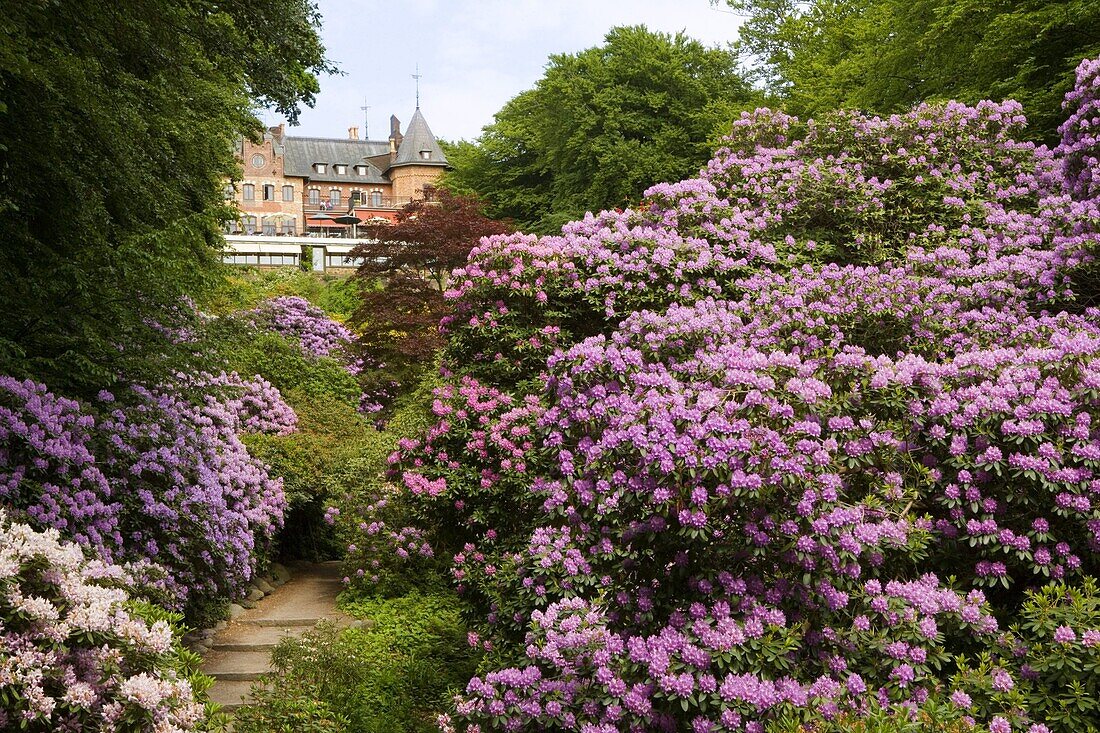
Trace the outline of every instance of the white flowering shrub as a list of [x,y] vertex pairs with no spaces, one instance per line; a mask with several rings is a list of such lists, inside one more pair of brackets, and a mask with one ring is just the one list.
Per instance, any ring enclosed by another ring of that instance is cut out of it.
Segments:
[[206,710],[197,698],[210,682],[197,673],[198,657],[180,647],[171,626],[179,617],[130,598],[125,589],[128,574],[123,567],[87,560],[78,545],[60,541],[57,530],[36,531],[28,525],[10,522],[0,510],[0,730],[47,731],[89,731],[173,733],[206,729]]

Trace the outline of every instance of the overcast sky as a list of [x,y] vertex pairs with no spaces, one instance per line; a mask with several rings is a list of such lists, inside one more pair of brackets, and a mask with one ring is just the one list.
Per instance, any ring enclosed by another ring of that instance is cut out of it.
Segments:
[[[574,52],[601,44],[606,31],[615,26],[645,24],[649,29],[673,33],[680,31],[709,45],[724,45],[734,40],[739,20],[724,4],[718,8],[703,0],[390,0],[318,0],[323,19],[322,37],[330,57],[345,74],[322,78],[316,107],[303,109],[299,126],[287,130],[292,136],[345,137],[349,126],[357,125],[363,137],[364,113],[359,108],[369,104],[369,132],[372,139],[386,139],[390,114],[396,114],[405,127],[415,107],[415,84],[412,76],[419,62],[422,111],[436,136],[448,139],[474,139],[506,101],[534,84],[543,74],[549,54]],[[269,111],[264,120],[276,125],[281,119]]]

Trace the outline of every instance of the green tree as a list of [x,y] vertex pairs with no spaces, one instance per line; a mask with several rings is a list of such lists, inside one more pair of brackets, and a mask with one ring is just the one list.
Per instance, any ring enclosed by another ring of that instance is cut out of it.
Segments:
[[955,99],[971,104],[983,99],[1015,99],[1023,104],[1034,136],[1051,143],[1062,118],[1061,99],[1072,86],[1076,66],[1081,59],[1100,55],[1100,3],[1088,0],[727,0],[727,4],[747,16],[739,34],[739,48],[754,61],[754,77],[782,99],[790,112],[806,117],[843,107],[886,113],[903,110],[921,101]]
[[274,108],[294,121],[301,103],[311,104],[318,89],[316,74],[332,70],[317,36],[319,16],[311,0],[115,0],[106,3],[23,0],[7,4],[0,20],[0,272],[5,279],[0,294],[0,373],[38,377],[65,391],[87,393],[124,375],[129,379],[174,365],[158,332],[188,310],[180,307],[182,296],[199,293],[216,280],[220,221],[229,214],[221,193],[225,180],[239,174],[232,150],[238,135],[258,132],[257,105]]
[[447,152],[453,168],[445,177],[445,184],[458,192],[475,193],[487,201],[487,214],[494,218],[510,218],[526,229],[548,233],[589,210],[625,206],[637,201],[646,188],[660,181],[680,179],[695,173],[708,158],[713,145],[740,110],[752,105],[756,95],[736,71],[736,59],[729,51],[708,47],[681,34],[670,36],[638,26],[614,28],[606,35],[604,44],[578,53],[552,56],[545,74],[535,87],[509,100],[475,143],[459,143]]

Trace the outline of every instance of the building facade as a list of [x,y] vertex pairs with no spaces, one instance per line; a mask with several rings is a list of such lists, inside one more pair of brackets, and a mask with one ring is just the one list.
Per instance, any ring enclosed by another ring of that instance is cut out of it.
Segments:
[[226,198],[234,201],[241,213],[240,220],[230,225],[230,233],[269,235],[335,234],[348,228],[332,219],[350,213],[363,222],[380,219],[394,220],[399,209],[420,195],[424,186],[437,180],[447,166],[446,157],[418,107],[403,134],[399,120],[391,115],[389,138],[381,141],[359,140],[357,127],[349,127],[347,139],[286,136],[284,124],[266,130],[260,143],[241,139],[237,151],[244,175],[239,183],[226,185]]

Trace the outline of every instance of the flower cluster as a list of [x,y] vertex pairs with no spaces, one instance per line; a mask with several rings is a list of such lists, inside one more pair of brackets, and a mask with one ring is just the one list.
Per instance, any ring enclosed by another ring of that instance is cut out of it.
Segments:
[[[298,342],[305,353],[315,357],[346,357],[349,346],[355,339],[354,334],[344,325],[332,319],[321,309],[300,296],[280,296],[265,301],[257,308],[244,314],[253,324],[276,332],[283,336]],[[362,367],[349,358],[346,368],[353,373],[358,373]]]
[[[452,280],[445,383],[433,408],[438,421],[422,439],[403,442],[393,468],[438,553],[453,555],[452,577],[480,611],[501,664],[472,682],[447,724],[463,730],[761,730],[769,719],[790,714],[840,720],[876,709],[918,710],[941,699],[992,729],[1074,729],[1040,702],[1027,709],[1018,692],[1034,670],[1012,631],[1026,590],[1056,581],[1087,586],[1100,569],[1100,312],[1089,306],[1100,234],[1100,200],[1092,182],[1097,62],[1084,63],[1062,146],[1054,151],[1012,137],[1026,124],[1017,102],[925,105],[888,118],[846,112],[807,122],[768,109],[745,114],[698,178],[653,187],[638,208],[589,216],[550,237],[511,235],[485,239]],[[1032,658],[1055,659],[1100,638],[1097,614],[1080,613],[1031,644]],[[971,667],[956,655],[960,650],[984,650]]]
[[1059,129],[1062,138],[1056,150],[1063,162],[1066,188],[1078,199],[1096,198],[1100,191],[1100,58],[1082,61],[1077,70],[1075,88],[1067,94],[1063,107],[1069,112],[1067,119]]
[[0,376],[0,500],[36,526],[54,528],[109,563],[129,562],[160,569],[169,604],[180,609],[212,597],[237,597],[248,584],[263,552],[281,526],[285,503],[281,480],[269,476],[263,464],[249,454],[238,433],[259,428],[282,434],[293,428],[296,417],[272,386],[222,374],[201,376],[190,380],[190,387],[200,387],[201,397],[193,402],[182,395],[188,381],[182,381],[176,390],[144,388],[136,385],[118,396],[103,392],[93,406],[54,395],[42,384]]
[[36,532],[26,524],[13,523],[0,511],[0,682],[5,702],[0,711],[0,728],[7,730],[108,730],[121,732],[154,730],[175,733],[199,729],[206,716],[179,658],[181,651],[166,620],[149,622],[130,611],[128,595],[121,587],[127,576],[121,567],[85,559],[79,546],[61,542],[57,531]]

